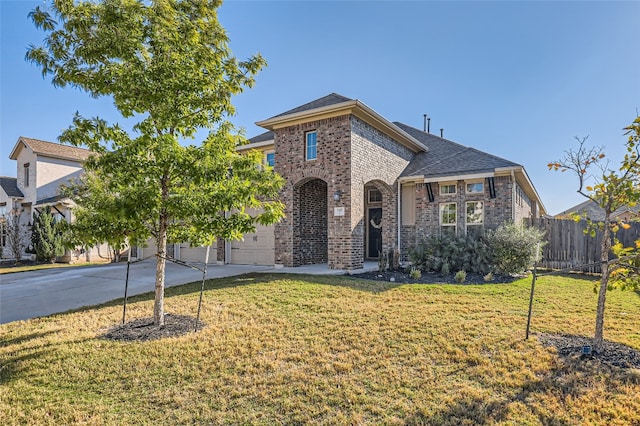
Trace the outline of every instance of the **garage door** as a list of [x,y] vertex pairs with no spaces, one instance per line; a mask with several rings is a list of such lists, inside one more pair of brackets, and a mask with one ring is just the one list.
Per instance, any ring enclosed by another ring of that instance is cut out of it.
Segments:
[[256,233],[249,233],[244,235],[244,240],[231,242],[230,262],[233,264],[275,265],[275,248],[274,225],[266,226],[260,225],[256,225]]

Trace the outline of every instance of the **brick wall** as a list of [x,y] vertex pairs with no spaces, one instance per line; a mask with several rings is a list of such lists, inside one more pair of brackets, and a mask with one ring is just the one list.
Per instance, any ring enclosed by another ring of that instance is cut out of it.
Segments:
[[402,225],[401,230],[402,244],[402,259],[407,261],[410,250],[429,236],[439,235],[441,231],[439,212],[440,203],[457,203],[457,215],[456,232],[460,235],[464,235],[465,231],[466,209],[466,201],[483,201],[484,219],[483,229],[494,229],[506,222],[513,220],[513,206],[512,202],[513,186],[510,176],[494,177],[496,193],[496,198],[490,198],[489,189],[485,179],[484,184],[484,194],[465,194],[465,181],[459,179],[456,183],[456,194],[450,195],[440,195],[439,182],[431,182],[434,198],[433,203],[428,200],[426,184],[420,183],[416,185],[416,220],[413,226]]
[[[274,139],[276,156],[275,170],[288,181],[281,193],[281,199],[285,205],[285,219],[275,225],[275,263],[287,266],[296,266],[306,263],[328,263],[330,268],[341,269],[356,269],[362,266],[365,252],[366,226],[365,185],[369,184],[380,189],[383,195],[383,245],[386,250],[396,245],[397,235],[395,181],[412,157],[412,152],[376,129],[351,115],[336,117],[299,124],[276,130]],[[305,133],[309,131],[317,131],[317,159],[310,161],[305,160]],[[322,209],[326,213],[326,237],[311,222],[322,223],[325,217],[318,214]],[[325,251],[323,238],[326,238],[326,253],[324,257],[319,254]],[[340,191],[340,200],[334,200],[334,194]],[[314,233],[314,238],[307,237],[308,232]]]
[[352,245],[354,251],[358,251],[359,256],[364,258],[367,228],[366,218],[368,206],[364,186],[377,188],[382,194],[382,203],[371,207],[382,207],[383,216],[382,221],[382,251],[387,251],[397,246],[397,179],[415,154],[409,149],[367,123],[355,117],[351,117],[352,129],[352,193],[358,192],[358,198],[352,201],[352,225],[354,229]]

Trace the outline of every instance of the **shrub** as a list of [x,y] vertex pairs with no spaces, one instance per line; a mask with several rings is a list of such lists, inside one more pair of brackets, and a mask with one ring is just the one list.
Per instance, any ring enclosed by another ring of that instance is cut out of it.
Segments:
[[388,260],[387,253],[381,251],[379,252],[378,265],[378,271],[380,272],[384,272],[387,270],[388,266]]
[[423,270],[430,271],[439,271],[444,274],[448,274],[450,270],[463,270],[475,273],[480,273],[484,274],[492,270],[492,262],[489,248],[484,237],[480,236],[440,236],[438,237],[431,237],[427,239],[410,252],[410,257],[413,264]]
[[535,228],[528,227],[511,223],[507,223],[495,230],[487,232],[487,241],[490,248],[496,272],[504,274],[512,274],[521,273],[532,266],[539,253],[539,251],[544,244],[543,239],[544,233]]
[[418,279],[421,278],[421,273],[420,269],[413,267],[412,267],[409,273],[410,278],[414,279]]
[[51,208],[47,206],[42,211],[34,220],[31,237],[32,247],[36,254],[38,260],[53,263],[56,257],[64,254],[64,249],[62,231],[62,225],[57,223],[51,212]]
[[454,277],[456,282],[458,283],[462,283],[465,281],[467,273],[463,270],[461,270],[457,272]]
[[485,282],[489,282],[493,281],[494,277],[492,272],[490,272],[483,276],[483,278]]

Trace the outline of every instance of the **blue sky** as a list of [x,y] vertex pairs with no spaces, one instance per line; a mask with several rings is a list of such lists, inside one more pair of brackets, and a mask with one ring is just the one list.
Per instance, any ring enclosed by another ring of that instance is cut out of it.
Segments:
[[[437,134],[442,127],[447,138],[524,165],[550,214],[554,214],[584,200],[575,193],[575,180],[569,174],[547,171],[546,163],[562,156],[564,150],[577,145],[572,137],[589,135],[589,144],[604,145],[613,164],[623,156],[623,128],[631,123],[640,109],[640,56],[636,53],[640,42],[640,1],[629,2],[386,2],[374,1],[340,2],[228,1],[219,10],[219,19],[230,35],[232,51],[240,60],[260,51],[269,64],[258,77],[254,88],[234,98],[237,115],[231,120],[251,137],[264,131],[253,123],[333,92],[362,101],[387,118],[422,129],[424,113],[431,117],[431,131]],[[122,122],[109,99],[93,99],[75,89],[57,89],[41,77],[39,68],[24,61],[24,54],[29,43],[39,44],[43,38],[26,17],[28,12],[43,1],[0,1],[1,62],[0,79],[0,175],[15,176],[15,164],[7,158],[19,135],[53,141],[70,124],[74,112]]]

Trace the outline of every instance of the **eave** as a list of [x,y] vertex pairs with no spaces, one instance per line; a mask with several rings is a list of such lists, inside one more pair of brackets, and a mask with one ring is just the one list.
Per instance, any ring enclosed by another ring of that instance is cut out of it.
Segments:
[[292,126],[308,122],[331,118],[346,115],[352,115],[369,124],[403,145],[415,152],[428,151],[428,148],[416,139],[394,124],[390,122],[365,104],[358,100],[351,100],[343,102],[286,115],[273,117],[268,119],[256,122],[256,125],[260,126],[269,130],[274,130]]

